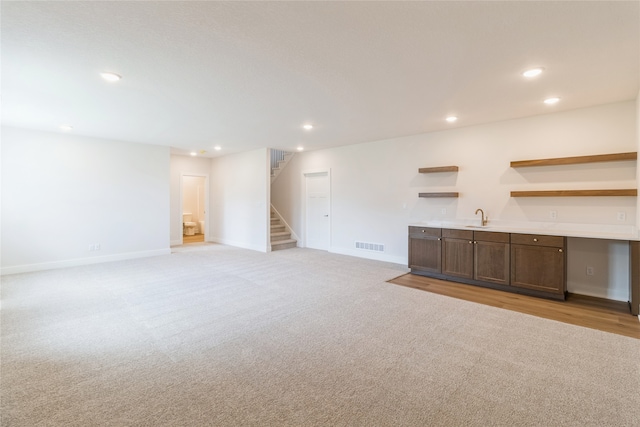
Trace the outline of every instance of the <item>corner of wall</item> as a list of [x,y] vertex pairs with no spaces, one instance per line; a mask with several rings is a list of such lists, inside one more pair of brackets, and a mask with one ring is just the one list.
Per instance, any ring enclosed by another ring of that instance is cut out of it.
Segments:
[[268,251],[269,243],[268,237],[269,209],[268,148],[260,149],[218,157],[213,160],[211,166],[211,188],[210,221],[212,226],[209,230],[209,237],[212,241],[264,252]]
[[[170,147],[112,140],[13,127],[2,127],[2,224],[2,274],[13,271],[31,271],[161,254],[169,251],[170,237]],[[15,226],[24,223],[30,227]]]

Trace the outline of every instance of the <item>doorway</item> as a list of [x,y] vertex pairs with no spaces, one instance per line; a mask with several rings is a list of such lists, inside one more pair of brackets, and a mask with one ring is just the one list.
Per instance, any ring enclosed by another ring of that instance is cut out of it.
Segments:
[[303,173],[304,179],[304,199],[305,211],[304,215],[305,231],[305,246],[309,248],[324,250],[329,250],[330,244],[330,180],[329,171],[322,171],[320,172],[311,172]]
[[182,243],[184,244],[205,242],[209,225],[206,217],[208,210],[208,177],[199,175],[182,175],[181,197],[182,217]]

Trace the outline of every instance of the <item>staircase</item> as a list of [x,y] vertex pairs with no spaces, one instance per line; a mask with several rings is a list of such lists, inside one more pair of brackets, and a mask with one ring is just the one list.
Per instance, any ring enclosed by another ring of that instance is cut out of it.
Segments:
[[273,183],[282,170],[293,156],[295,154],[290,152],[275,149],[271,149],[271,182]]
[[287,249],[297,247],[297,241],[291,238],[291,233],[286,230],[284,225],[276,215],[272,211],[271,216],[270,234],[271,248],[272,251]]

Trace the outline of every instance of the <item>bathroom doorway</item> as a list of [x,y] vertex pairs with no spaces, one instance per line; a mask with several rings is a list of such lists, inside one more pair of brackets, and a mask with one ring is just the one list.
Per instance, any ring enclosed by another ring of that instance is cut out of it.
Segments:
[[207,232],[209,224],[207,219],[208,207],[208,176],[182,174],[181,196],[182,214],[182,244],[199,243],[207,241]]

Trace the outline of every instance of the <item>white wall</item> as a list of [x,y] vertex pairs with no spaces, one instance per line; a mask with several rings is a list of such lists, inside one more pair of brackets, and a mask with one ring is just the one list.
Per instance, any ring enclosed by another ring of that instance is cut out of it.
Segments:
[[269,199],[270,185],[268,161],[268,150],[264,148],[248,152],[220,157],[212,159],[210,194],[211,218],[210,236],[213,241],[226,244],[265,252],[269,250]]
[[[183,175],[210,176],[212,163],[210,158],[206,158],[176,155],[171,155],[170,160],[170,175],[171,179],[170,190],[171,205],[170,209],[171,227],[170,235],[171,245],[178,245],[182,243],[182,214],[183,209],[180,199],[181,184]],[[205,236],[205,240],[208,240],[208,236]]]
[[[3,274],[77,265],[169,253],[169,148],[22,129],[2,127],[2,179],[1,254]],[[99,244],[101,249],[94,251],[89,250],[91,244]]]
[[[332,212],[331,251],[401,263],[407,263],[407,224],[433,220],[480,221],[474,214],[476,208],[483,208],[493,223],[542,223],[591,224],[595,227],[617,227],[628,231],[635,230],[637,211],[635,197],[577,198],[510,198],[510,190],[559,189],[636,188],[636,162],[626,162],[520,169],[510,169],[510,161],[530,159],[637,151],[636,122],[636,102],[629,101],[589,108],[381,141],[297,154],[273,184],[271,201],[298,235],[303,235],[301,196],[302,171],[331,168]],[[612,252],[619,258],[620,250],[614,242],[572,238],[568,258],[570,291],[626,300],[628,293],[628,271],[612,271],[611,267],[600,265],[605,271],[596,270],[595,282],[581,289],[586,277],[581,261],[575,257],[586,240],[590,250],[601,253],[606,260]],[[387,250],[382,255],[354,249],[355,240],[385,244]],[[418,167],[458,165],[459,173],[418,174]],[[459,191],[458,199],[418,199],[418,192]],[[626,221],[617,221],[617,212],[626,212]],[[557,211],[557,220],[550,220],[549,210]]]

